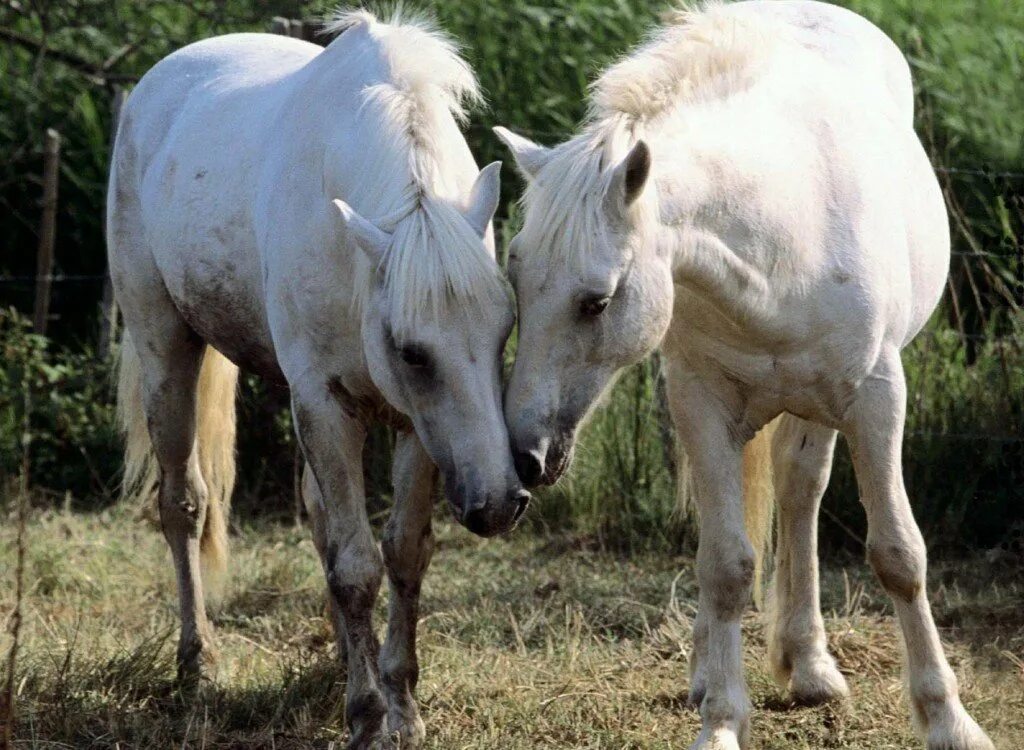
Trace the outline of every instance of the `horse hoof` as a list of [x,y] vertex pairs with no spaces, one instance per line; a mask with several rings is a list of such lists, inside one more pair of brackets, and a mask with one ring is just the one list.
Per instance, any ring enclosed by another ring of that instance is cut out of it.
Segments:
[[850,694],[845,679],[829,658],[829,661],[817,661],[805,668],[798,667],[794,669],[790,681],[790,695],[795,704],[805,706],[815,706],[834,701],[845,699]]
[[994,750],[994,745],[985,733],[962,707],[952,715],[949,722],[938,725],[933,724],[928,730],[927,741],[927,750]]
[[739,739],[736,733],[729,729],[722,728],[713,731],[704,729],[690,748],[690,750],[744,750],[745,746],[741,744]]

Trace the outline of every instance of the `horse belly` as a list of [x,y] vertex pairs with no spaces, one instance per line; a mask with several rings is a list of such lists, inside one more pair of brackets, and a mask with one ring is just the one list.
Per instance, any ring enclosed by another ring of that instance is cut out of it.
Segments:
[[251,283],[251,277],[231,259],[206,256],[200,259],[180,277],[180,282],[168,285],[171,296],[185,320],[196,333],[241,368],[276,382],[284,382],[284,377],[279,366],[263,309],[262,292]]

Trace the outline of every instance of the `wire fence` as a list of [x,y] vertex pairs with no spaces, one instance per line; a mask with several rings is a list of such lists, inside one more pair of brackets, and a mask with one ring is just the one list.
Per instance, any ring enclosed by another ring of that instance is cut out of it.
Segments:
[[[1019,367],[1024,345],[1018,337],[1011,335],[994,335],[990,332],[968,331],[962,326],[952,326],[945,330],[926,329],[917,338],[935,341],[948,340],[949,335],[955,335],[963,346],[993,346],[1001,355],[1007,351],[1013,352],[1013,367]],[[41,281],[60,286],[102,285],[110,279],[106,273],[66,273],[55,272],[47,274],[0,274],[0,288],[28,293]],[[963,261],[969,267],[979,266],[987,272],[989,261],[1015,264],[1013,275],[1019,277],[1015,283],[1024,290],[1024,248],[1019,245],[1007,248],[1007,253],[985,249],[974,241],[961,244],[969,249],[952,249],[951,258]],[[911,430],[906,433],[908,437],[968,442],[986,442],[992,444],[1024,444],[1024,435],[1006,435],[958,430]],[[966,165],[948,166],[939,164],[932,167],[939,176],[974,178],[1024,184],[1024,172],[1001,170],[982,165]],[[546,143],[559,143],[573,136],[571,132],[517,129],[521,135]],[[923,373],[931,365],[937,352],[927,345],[913,350],[907,357],[915,358]],[[507,236],[508,230],[517,228],[511,218],[495,219],[495,229],[499,236]],[[474,133],[491,135],[491,128],[483,123],[473,123],[466,129]],[[947,194],[951,216],[958,210],[955,198]],[[911,384],[911,400],[923,385],[919,383],[916,388]],[[954,223],[953,232],[964,231]],[[1016,194],[1016,186],[1011,190]]]
[[[1019,172],[995,169],[985,166],[963,166],[933,165],[933,169],[938,173],[985,177],[992,179],[1017,180],[1024,181],[1024,171]],[[575,135],[570,131],[541,131],[524,128],[513,128],[517,134],[536,140],[554,143],[565,141]],[[484,133],[491,133],[491,127],[483,123],[473,123],[466,127],[467,132]]]

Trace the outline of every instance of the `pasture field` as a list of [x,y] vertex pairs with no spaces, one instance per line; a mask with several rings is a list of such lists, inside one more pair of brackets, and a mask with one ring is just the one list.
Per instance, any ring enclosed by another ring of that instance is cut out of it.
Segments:
[[[246,378],[240,393],[240,456],[231,584],[213,618],[220,655],[217,675],[196,694],[180,694],[173,685],[177,600],[169,553],[159,531],[115,503],[122,459],[113,416],[109,358],[95,356],[96,312],[106,265],[102,230],[113,85],[126,86],[174,48],[217,33],[268,29],[274,15],[313,18],[341,3],[336,0],[192,0],[187,3],[141,3],[134,0],[37,0],[0,6],[0,154],[0,274],[0,684],[5,676],[14,598],[15,508],[4,487],[26,467],[33,491],[17,678],[17,748],[343,748],[344,684],[325,613],[322,576],[307,531],[274,519],[291,509],[295,448],[287,399]],[[588,427],[571,475],[538,496],[520,531],[506,539],[480,540],[445,519],[437,522],[438,548],[425,584],[421,615],[419,696],[431,749],[685,748],[696,735],[700,719],[686,703],[686,661],[696,600],[692,525],[676,516],[673,437],[661,403],[656,359],[629,370]],[[951,215],[954,254],[944,306],[904,356],[910,384],[905,456],[908,488],[931,551],[930,589],[934,610],[967,707],[1002,750],[1024,748],[1024,199],[1024,2],[1003,0],[839,0],[880,25],[909,56],[916,82],[917,128],[939,173]],[[497,232],[502,252],[519,225],[520,182],[490,128],[503,123],[550,145],[573,131],[584,112],[586,88],[597,72],[636,42],[674,0],[552,0],[543,4],[475,0],[407,0],[408,9],[428,11],[460,41],[487,94],[488,105],[473,112],[466,135],[479,162],[506,160]],[[841,446],[823,509],[823,599],[830,642],[854,694],[848,704],[811,709],[791,706],[769,677],[760,621],[752,611],[745,621],[747,673],[754,705],[754,748],[873,750],[922,747],[911,732],[900,674],[901,656],[888,602],[860,559],[865,528],[846,448]],[[14,309],[32,310],[43,130],[59,128],[63,146],[51,339],[35,335]],[[388,502],[390,437],[381,429],[370,436],[369,506],[378,519]]]
[[[241,528],[233,539],[232,580],[214,619],[220,651],[216,678],[189,695],[174,691],[172,677],[177,622],[173,575],[166,546],[159,532],[124,509],[99,512],[35,511],[29,520],[15,735],[18,748],[342,748],[343,688],[325,612],[321,573],[306,529],[266,520]],[[699,718],[685,703],[686,663],[696,591],[691,557],[639,551],[627,556],[597,552],[588,538],[521,534],[498,540],[480,540],[443,519],[437,523],[438,547],[424,590],[420,624],[421,677],[418,692],[428,730],[428,748],[528,749],[541,748],[681,748],[696,736]],[[755,746],[767,750],[916,748],[899,677],[901,658],[887,602],[859,560],[847,558],[823,570],[823,601],[830,644],[852,687],[850,703],[813,709],[791,706],[766,671],[762,628],[754,612],[745,621],[747,671],[754,707]],[[1019,558],[994,552],[963,561],[936,561],[930,570],[932,601],[966,704],[1002,750],[1018,749],[1024,740],[1024,580]],[[10,514],[0,528],[0,608],[6,615],[12,608],[16,527]],[[5,657],[11,637],[5,628],[0,640]]]

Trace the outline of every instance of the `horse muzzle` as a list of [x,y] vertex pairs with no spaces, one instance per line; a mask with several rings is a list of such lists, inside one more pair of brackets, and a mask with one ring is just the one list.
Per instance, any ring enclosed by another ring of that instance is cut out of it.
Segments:
[[555,484],[568,468],[571,463],[574,445],[570,435],[560,439],[552,440],[545,438],[538,441],[531,447],[518,447],[513,450],[513,458],[515,467],[520,479],[526,487],[549,486]]
[[446,475],[445,480],[446,492],[451,510],[459,523],[478,536],[489,537],[508,532],[515,528],[518,522],[525,512],[531,499],[531,494],[516,481],[506,490],[499,492],[492,491],[488,492],[470,487],[467,483]]

